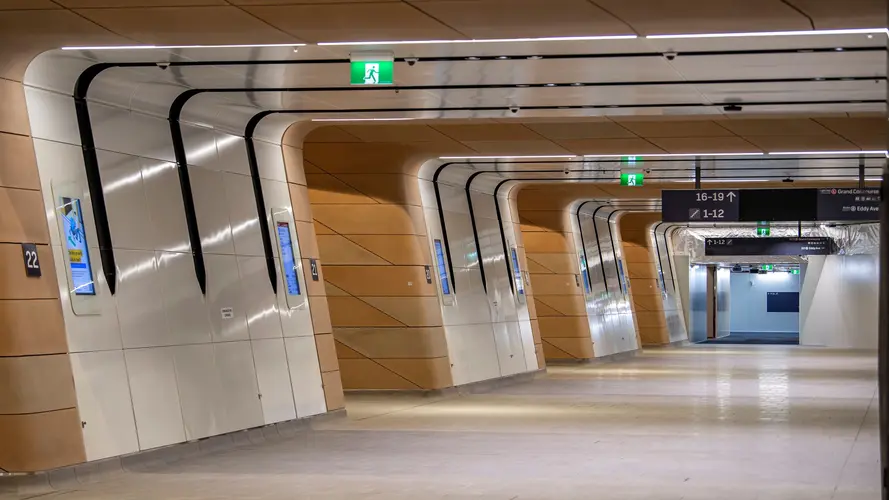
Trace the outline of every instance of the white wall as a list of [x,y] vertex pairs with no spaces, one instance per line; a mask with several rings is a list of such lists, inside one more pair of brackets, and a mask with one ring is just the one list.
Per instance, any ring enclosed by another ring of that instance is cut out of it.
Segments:
[[[510,288],[511,267],[507,267],[492,194],[472,191],[473,208],[487,283],[487,293],[483,286],[479,269],[479,249],[476,248],[465,190],[458,179],[454,185],[440,181],[439,188],[447,229],[447,235],[455,276],[452,276],[452,304],[442,298],[437,273],[433,273],[438,287],[444,327],[454,384],[459,385],[506,376],[538,369],[530,320],[526,303],[519,301]],[[433,239],[444,239],[432,181],[424,177],[434,160],[421,169],[420,188],[429,238],[429,247],[433,248]],[[520,241],[509,216],[509,205],[500,207],[509,247]],[[434,254],[431,260],[435,264]]]
[[773,272],[765,274],[731,273],[731,287],[730,328],[731,332],[799,332],[799,314],[791,312],[767,312],[767,292],[799,292],[799,275],[782,272]]
[[876,349],[878,344],[879,276],[878,255],[854,255],[848,256],[832,255],[828,256],[810,256],[801,287],[800,310],[800,344],[842,348]]
[[[207,293],[203,296],[195,277],[168,120],[136,111],[91,102],[90,107],[117,266],[117,293],[112,296],[103,274],[72,97],[35,87],[32,81],[26,94],[60,292],[78,402],[88,461],[325,412],[326,408],[308,304],[293,309],[286,304],[279,271],[278,296],[273,293],[268,280],[243,139],[206,127],[183,125],[193,193],[206,262]],[[63,188],[81,198],[91,262],[99,294],[87,301],[97,314],[74,314],[56,211],[57,190]],[[291,227],[295,229],[280,145],[258,142],[257,147],[266,207],[289,210]],[[235,315],[224,320],[220,309],[231,307]]]

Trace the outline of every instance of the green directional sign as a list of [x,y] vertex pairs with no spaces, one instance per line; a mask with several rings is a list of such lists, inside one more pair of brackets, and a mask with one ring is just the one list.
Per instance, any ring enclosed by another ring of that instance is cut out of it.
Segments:
[[757,230],[756,235],[759,236],[770,236],[770,227],[757,227]]
[[379,60],[381,61],[371,61],[360,60],[351,62],[351,74],[350,83],[353,85],[391,85],[393,82],[393,61]]
[[620,180],[620,185],[625,186],[642,186],[644,181],[644,173],[621,173]]

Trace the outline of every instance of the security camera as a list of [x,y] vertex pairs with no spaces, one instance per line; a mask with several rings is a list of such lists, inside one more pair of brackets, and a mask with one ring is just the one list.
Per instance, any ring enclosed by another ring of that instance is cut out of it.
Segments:
[[743,107],[739,105],[735,104],[731,104],[723,106],[723,110],[727,112],[739,112],[743,110]]
[[158,68],[162,69],[160,70],[165,70],[170,66],[170,62],[157,62],[156,64]]
[[651,173],[651,169],[650,168],[647,168],[643,169],[643,171],[645,174],[649,174]]
[[673,51],[669,51],[671,52],[667,52],[663,53],[663,57],[669,61],[673,61],[677,56],[677,52]]
[[419,58],[413,57],[409,58],[405,58],[405,63],[406,61],[409,66],[414,66],[419,60]]
[[515,114],[519,112],[520,108],[519,106],[510,106],[509,109],[511,113]]

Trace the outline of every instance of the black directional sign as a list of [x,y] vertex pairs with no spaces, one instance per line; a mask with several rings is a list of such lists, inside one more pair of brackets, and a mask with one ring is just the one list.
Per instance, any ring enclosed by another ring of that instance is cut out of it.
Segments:
[[833,221],[875,221],[879,219],[880,193],[879,188],[824,188],[818,190],[817,199],[817,212],[818,220]]
[[699,190],[662,190],[662,213],[664,222],[739,222],[739,195],[738,190],[710,189],[703,189]]
[[834,250],[833,239],[824,237],[786,237],[752,238],[739,237],[734,238],[705,238],[705,256],[789,256],[812,255],[831,255]]

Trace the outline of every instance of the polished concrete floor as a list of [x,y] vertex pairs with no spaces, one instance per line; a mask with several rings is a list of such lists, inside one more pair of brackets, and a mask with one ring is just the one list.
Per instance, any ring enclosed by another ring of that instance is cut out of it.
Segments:
[[478,395],[426,398],[402,396],[361,396],[348,398],[348,418],[328,421],[285,441],[252,445],[58,491],[42,498],[81,499],[463,499],[723,499],[865,500],[878,498],[878,422],[876,392],[876,361],[873,355],[785,346],[714,346],[648,351],[634,359],[609,364],[550,367],[548,376]]

